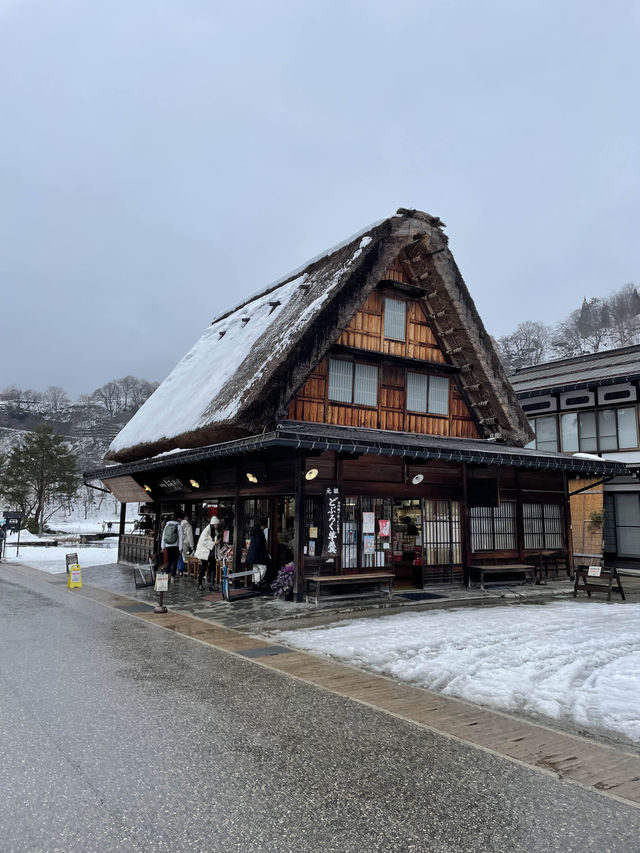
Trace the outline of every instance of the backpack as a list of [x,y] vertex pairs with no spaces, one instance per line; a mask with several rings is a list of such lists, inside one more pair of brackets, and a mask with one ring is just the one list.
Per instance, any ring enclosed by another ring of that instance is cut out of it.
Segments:
[[172,546],[178,543],[178,538],[177,522],[168,522],[165,528],[164,535],[164,540],[165,546]]

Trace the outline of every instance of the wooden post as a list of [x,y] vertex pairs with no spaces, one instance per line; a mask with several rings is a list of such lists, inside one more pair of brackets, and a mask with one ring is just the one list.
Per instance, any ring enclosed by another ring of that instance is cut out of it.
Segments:
[[515,469],[516,487],[517,502],[516,503],[516,525],[518,553],[518,559],[521,564],[525,563],[524,519],[524,508],[523,493],[521,487],[520,473],[518,469]]
[[571,513],[571,499],[569,493],[569,478],[566,471],[563,476],[564,483],[565,499],[564,517],[567,551],[567,572],[570,578],[574,578],[573,549],[572,522]]
[[470,572],[469,567],[471,563],[472,556],[471,543],[471,534],[467,499],[467,465],[464,461],[462,464],[463,486],[463,492],[460,515],[462,552],[463,568],[463,583],[465,587],[470,587]]
[[304,506],[305,495],[304,458],[299,454],[295,459],[294,475],[295,479],[294,488],[295,509],[294,532],[294,597],[296,601],[302,602],[304,593],[304,550],[305,534],[304,523],[305,519]]
[[233,550],[232,571],[240,571],[241,549],[241,544],[239,540],[240,522],[240,510],[241,500],[239,494],[239,478],[240,474],[239,467],[236,463],[235,489],[234,500],[233,544]]
[[120,512],[119,528],[118,551],[118,555],[117,559],[120,563],[121,550],[122,546],[122,538],[125,532],[126,509],[127,503],[121,503]]

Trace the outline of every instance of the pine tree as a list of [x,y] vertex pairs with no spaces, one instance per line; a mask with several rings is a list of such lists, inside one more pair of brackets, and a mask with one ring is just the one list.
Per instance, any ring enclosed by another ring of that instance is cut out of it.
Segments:
[[0,493],[10,506],[22,510],[26,517],[32,519],[41,536],[45,521],[75,496],[79,483],[75,454],[67,447],[64,437],[54,434],[51,427],[42,424],[11,450],[0,472]]

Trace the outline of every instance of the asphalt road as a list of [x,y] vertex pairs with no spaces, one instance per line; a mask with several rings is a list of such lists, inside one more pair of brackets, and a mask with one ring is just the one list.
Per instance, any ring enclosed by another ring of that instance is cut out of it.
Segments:
[[87,600],[62,587],[35,581],[1,564],[0,573],[0,852],[9,853],[132,851],[274,851],[278,853],[398,851],[445,853],[554,853],[640,851],[640,809],[425,730]]

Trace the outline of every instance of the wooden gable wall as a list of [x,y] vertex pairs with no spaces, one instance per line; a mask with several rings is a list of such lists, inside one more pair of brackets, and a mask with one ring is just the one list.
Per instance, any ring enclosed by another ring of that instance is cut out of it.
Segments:
[[[476,424],[458,388],[455,378],[451,376],[449,388],[449,414],[444,416],[406,412],[406,366],[391,361],[379,364],[378,375],[378,408],[328,401],[328,358],[324,358],[289,405],[287,416],[291,420],[443,436],[466,438],[478,438],[479,434]],[[351,354],[358,361],[367,363],[367,352],[414,359],[425,362],[425,373],[438,373],[437,367],[447,363],[420,305],[415,299],[407,299],[406,341],[384,339],[384,292],[374,291],[342,332],[337,342],[339,346],[348,347]],[[402,268],[396,267],[385,274],[387,280],[406,281]],[[398,293],[389,294],[397,299]]]

